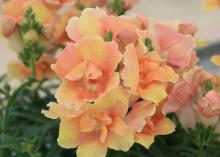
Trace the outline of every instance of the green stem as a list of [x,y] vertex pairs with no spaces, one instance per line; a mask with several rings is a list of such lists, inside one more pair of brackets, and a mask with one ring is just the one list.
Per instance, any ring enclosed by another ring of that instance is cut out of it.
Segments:
[[3,133],[7,131],[7,123],[9,115],[10,110],[11,108],[14,104],[18,95],[21,91],[35,81],[33,80],[35,79],[29,79],[23,83],[16,89],[8,100],[8,102],[6,106],[4,111],[3,112],[3,117],[2,121],[1,132]]
[[36,72],[35,61],[33,57],[32,57],[30,61],[30,65],[31,67],[32,73],[31,77],[34,78],[35,78]]

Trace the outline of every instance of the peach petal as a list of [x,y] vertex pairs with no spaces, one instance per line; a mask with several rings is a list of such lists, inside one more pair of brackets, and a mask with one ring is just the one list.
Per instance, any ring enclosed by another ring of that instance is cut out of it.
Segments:
[[83,77],[86,71],[87,66],[87,62],[85,61],[79,64],[75,67],[63,77],[71,81],[75,81],[78,80]]
[[77,139],[79,135],[79,131],[78,127],[79,129],[77,122],[73,120],[61,120],[60,125],[59,136],[57,140],[58,143],[61,147],[69,149],[70,148],[76,148],[77,146]]
[[176,83],[178,81],[179,77],[179,75],[175,73],[175,71],[169,66],[164,66],[165,70],[164,74],[165,72],[165,80],[168,82]]
[[55,98],[57,99],[58,103],[72,106],[73,105],[75,104],[74,97],[75,91],[70,85],[70,84],[65,81],[58,87],[58,88],[55,94]]
[[128,110],[129,96],[126,90],[121,87],[118,87],[107,93],[98,99],[93,105],[89,106],[89,110],[98,112],[101,111],[106,111],[111,113],[115,115],[115,116],[124,117],[126,114]]
[[77,110],[74,108],[70,106],[62,105],[55,103],[52,102],[47,105],[49,108],[49,110],[42,110],[42,112],[44,115],[45,116],[52,119],[58,119],[56,118],[66,119],[70,119],[76,117],[81,114],[84,110],[85,109]]
[[155,135],[150,133],[148,135],[144,134],[136,134],[135,137],[135,142],[140,144],[146,148],[147,149],[149,149],[151,145],[154,141]]
[[61,76],[65,75],[69,72],[77,65],[83,61],[82,58],[77,51],[74,44],[72,43],[67,43],[67,44],[64,50],[59,54],[56,64],[52,66],[52,67],[57,74]]
[[211,62],[217,66],[220,66],[220,55],[214,55],[213,57],[212,55]]
[[99,142],[95,140],[93,141],[88,142],[81,144],[83,145],[78,146],[77,153],[77,157],[105,157],[107,152],[107,147],[104,146],[99,143]]
[[[89,61],[98,66],[102,67],[103,69],[104,70],[108,72],[114,72],[122,58],[122,56],[120,52],[116,43],[117,42],[111,41],[113,42],[104,42],[103,38],[102,38],[98,36],[94,36],[92,37],[87,37],[77,43],[77,46],[79,51],[81,55],[84,59]],[[96,45],[95,47],[93,46]]]
[[194,44],[193,37],[190,35],[184,35],[186,36],[182,36],[181,40],[170,48],[171,49],[168,49],[166,53],[168,54],[168,63],[175,66],[184,68],[189,66],[190,65],[191,53],[193,52]]
[[94,130],[95,129],[95,125],[97,124],[95,120],[95,119],[92,118],[88,115],[87,114],[83,115],[80,119],[80,131],[83,132],[90,132]]
[[[124,62],[124,68],[121,73],[121,77],[123,80],[124,85],[131,88],[131,91],[134,93],[136,93],[139,80],[139,68],[138,57],[135,48],[133,44],[131,44],[126,47],[126,51],[124,53],[124,59],[123,64]],[[132,74],[132,78],[131,76]]]
[[158,122],[155,127],[156,131],[158,135],[165,135],[173,133],[175,130],[175,125],[171,120],[167,118],[164,118]]
[[128,131],[122,136],[121,136],[115,133],[110,133],[108,138],[108,142],[109,148],[116,150],[120,150],[125,152],[129,150],[133,144],[134,142],[134,135],[132,131]]
[[101,143],[105,143],[108,135],[108,130],[106,126],[102,126],[101,128],[100,135],[100,139]]
[[156,111],[156,105],[153,104],[149,102],[145,101],[140,101],[142,102],[138,102],[132,105],[132,109],[125,118],[126,122],[129,126],[130,127],[137,132],[141,132],[146,123],[145,117],[150,117],[154,115]]
[[156,34],[157,35],[156,40],[158,42],[160,49],[159,53],[160,52],[162,52],[169,48],[174,44],[178,42],[180,39],[181,35],[174,30],[171,26],[163,23],[156,22],[154,25],[154,32],[152,32],[152,36],[156,36],[153,34]]
[[2,16],[1,19],[1,30],[2,34],[6,37],[10,36],[12,33],[16,28],[16,22],[17,22],[15,18],[14,17],[5,15],[6,16]]
[[191,87],[189,82],[185,81],[179,81],[175,86],[171,93],[169,93],[168,99],[164,106],[164,113],[170,113],[178,111],[181,107],[184,107],[184,105],[188,105],[191,100]]
[[212,90],[208,92],[205,96],[208,100],[212,108],[212,109],[216,110],[214,109],[220,109],[220,97],[217,91],[216,90]]
[[147,88],[143,89],[139,89],[140,94],[143,99],[153,101],[151,102],[158,103],[167,97],[166,88],[164,84],[154,83],[152,83],[148,85]]
[[130,131],[130,129],[127,125],[120,117],[116,117],[114,120],[113,124],[110,129],[111,131],[121,136],[123,136],[128,132],[126,131]]
[[82,13],[82,14],[79,18],[77,17],[73,17],[69,19],[68,24],[66,28],[66,31],[70,39],[74,40],[72,41],[77,41],[81,40],[84,36],[91,36],[98,35],[102,36],[104,35],[104,31],[103,26],[100,20],[100,18],[106,13],[97,8],[96,9],[88,8],[90,9],[85,9]]

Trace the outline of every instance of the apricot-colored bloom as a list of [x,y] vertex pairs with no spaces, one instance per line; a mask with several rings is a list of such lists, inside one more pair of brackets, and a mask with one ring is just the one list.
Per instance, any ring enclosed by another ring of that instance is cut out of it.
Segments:
[[212,55],[211,62],[217,66],[220,66],[220,55],[214,55],[213,57]]
[[206,11],[208,11],[220,8],[220,0],[203,0],[203,9]]
[[[37,61],[35,65],[36,67],[36,79],[41,80],[43,78],[53,78],[55,77],[55,73],[51,70],[50,66],[54,63],[54,60],[48,55],[44,53],[39,60],[40,61]],[[27,78],[32,74],[31,69],[27,68],[22,62],[18,60],[14,60],[8,64],[8,67],[7,71],[9,78],[14,79],[18,79],[22,80]]]
[[67,44],[66,48],[61,53],[58,57],[57,61],[53,68],[58,75],[63,79],[63,82],[57,91],[56,96],[59,102],[65,102],[65,104],[80,104],[86,101],[94,101],[102,95],[112,89],[118,86],[119,82],[119,74],[115,71],[122,57],[119,50],[117,45],[114,41],[108,42],[104,42],[103,39],[97,36],[87,37],[80,41],[74,44],[72,43]]
[[70,19],[66,28],[66,31],[68,35],[73,41],[77,41],[81,39],[85,36],[91,36],[98,35],[104,37],[108,32],[112,32],[113,36],[113,40],[119,39],[119,41],[123,43],[123,45],[133,42],[137,40],[137,36],[135,33],[137,27],[129,22],[126,18],[122,16],[118,17],[112,16],[107,15],[106,12],[103,11],[98,8],[94,9],[90,8],[91,9],[85,9],[80,17],[73,17]]
[[44,115],[50,118],[54,119],[59,118],[61,119],[59,135],[58,140],[59,145],[65,148],[77,148],[77,157],[91,157],[95,156],[100,157],[105,157],[108,147],[112,149],[126,151],[133,145],[134,141],[134,135],[132,130],[127,125],[123,120],[128,110],[128,96],[127,91],[119,87],[106,94],[106,95],[97,100],[94,104],[88,104],[86,109],[82,112],[76,110],[70,106],[63,105],[54,103],[49,103],[49,111],[43,111]]
[[166,135],[171,133],[175,131],[175,124],[170,120],[163,115],[161,111],[161,105],[156,108],[156,105],[150,102],[146,101],[141,101],[132,105],[132,110],[130,111],[126,117],[126,121],[131,128],[133,128],[136,133],[135,136],[135,142],[136,142],[142,145],[148,149],[154,141],[155,136],[160,135]]
[[133,44],[131,44],[126,47],[126,51],[124,53],[124,68],[122,71],[121,75],[123,82],[126,87],[130,87],[131,91],[135,94],[140,94],[140,95],[143,99],[151,101],[155,103],[159,103],[159,102],[167,97],[166,89],[167,85],[168,82],[172,83],[176,83],[178,79],[178,76],[172,68],[166,64],[162,58],[155,52],[146,53],[141,56],[138,56],[135,48]]
[[81,39],[85,36],[92,36],[97,35],[104,36],[104,29],[103,25],[100,20],[106,13],[103,11],[97,8],[95,9],[90,8],[88,9],[84,9],[86,10],[82,11],[82,15],[78,18],[79,17],[74,17],[70,18],[68,24],[66,28],[66,31],[70,39],[74,40],[72,41],[77,41]]
[[174,67],[179,69],[182,70],[190,67],[197,63],[198,59],[195,52],[193,51],[194,45],[194,41],[192,35],[179,33],[173,28],[169,25],[164,23],[155,22],[151,22],[153,23],[149,25],[152,26],[149,28],[150,34],[150,36],[152,40],[154,49],[158,51],[163,58],[166,58],[168,63]]

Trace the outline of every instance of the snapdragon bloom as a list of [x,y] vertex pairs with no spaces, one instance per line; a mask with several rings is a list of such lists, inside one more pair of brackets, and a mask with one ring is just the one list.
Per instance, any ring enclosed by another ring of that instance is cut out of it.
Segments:
[[108,32],[111,32],[113,36],[113,40],[117,41],[117,39],[122,42],[126,43],[125,39],[123,38],[126,38],[133,41],[134,42],[137,38],[135,33],[137,28],[136,26],[132,24],[124,17],[123,16],[117,17],[111,15],[107,15],[106,11],[101,10],[98,8],[94,9],[90,8],[91,9],[85,9],[80,17],[73,17],[70,19],[66,28],[66,31],[70,39],[74,40],[72,41],[77,41],[81,40],[84,36],[93,36],[97,35],[100,36],[105,37]]
[[[176,112],[183,126],[186,128],[195,126],[196,122],[200,122],[206,125],[212,125],[217,123],[220,112],[220,108],[219,81],[219,76],[211,73],[207,72],[201,68],[195,66],[193,69],[183,75],[183,79],[172,88],[169,95],[168,99],[164,107],[164,113]],[[187,118],[185,116],[187,112]]]
[[175,125],[170,119],[166,118],[164,114],[162,112],[162,105],[157,105],[145,100],[144,101],[140,101],[133,104],[132,105],[132,110],[131,110],[126,117],[126,121],[130,127],[134,129],[135,131],[135,142],[140,144],[144,146],[145,148],[149,149],[149,148],[154,141],[156,135],[166,135],[171,133],[175,131]]
[[49,110],[44,110],[42,111],[46,117],[54,119],[59,118],[61,120],[59,133],[58,142],[61,147],[68,148],[77,148],[77,157],[91,157],[95,156],[100,157],[105,157],[108,147],[112,149],[126,151],[133,145],[134,141],[134,135],[132,129],[125,123],[124,118],[128,110],[129,104],[129,96],[126,90],[121,87],[118,87],[99,99],[93,104],[87,104],[84,109],[76,110],[71,106],[66,105],[62,104],[51,103],[47,106],[49,106]]
[[125,86],[130,88],[134,95],[140,95],[141,98],[151,101],[155,103],[158,103],[167,97],[166,89],[167,85],[167,83],[176,83],[178,79],[178,74],[176,74],[174,70],[169,66],[166,63],[156,52],[151,52],[143,54],[140,56],[138,56],[135,46],[131,44],[126,47],[126,51],[124,53],[124,67],[121,73],[121,76]]
[[119,50],[117,45],[114,41],[106,42],[101,38],[97,36],[87,37],[80,41],[76,43],[68,43],[65,49],[60,54],[57,59],[56,63],[53,67],[54,71],[60,76],[63,81],[56,94],[57,99],[61,102],[65,102],[65,104],[79,104],[83,103],[87,101],[94,101],[102,95],[119,85],[119,73],[115,72],[118,65],[122,58],[122,56]]
[[168,64],[177,69],[182,70],[188,69],[190,68],[197,63],[198,59],[196,53],[193,49],[195,45],[194,46],[194,41],[192,35],[188,33],[184,34],[186,33],[183,32],[187,30],[178,30],[181,32],[179,32],[169,25],[169,24],[156,21],[151,21],[149,25],[150,25],[149,29],[150,35],[154,49],[164,58],[167,60]]

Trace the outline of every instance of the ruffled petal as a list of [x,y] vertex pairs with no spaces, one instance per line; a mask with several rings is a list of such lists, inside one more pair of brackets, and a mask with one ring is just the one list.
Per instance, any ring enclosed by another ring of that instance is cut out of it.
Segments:
[[154,103],[158,103],[167,97],[166,88],[167,87],[163,84],[156,83],[152,83],[148,85],[147,88],[143,89],[139,89],[140,94],[143,99],[151,101]]
[[123,84],[127,87],[131,87],[130,88],[133,93],[136,93],[138,84],[139,82],[139,68],[138,57],[135,48],[133,44],[131,44],[126,47],[126,51],[124,53],[124,59],[123,64],[124,62],[124,68],[121,73],[121,76],[123,80]]
[[61,120],[60,125],[59,136],[57,140],[59,145],[64,148],[70,149],[68,148],[73,148],[77,147],[77,139],[79,135],[79,128],[78,123],[74,120]]
[[105,157],[107,152],[107,147],[106,147],[102,145],[97,141],[92,141],[84,143],[82,145],[78,146],[77,153],[77,157]]

